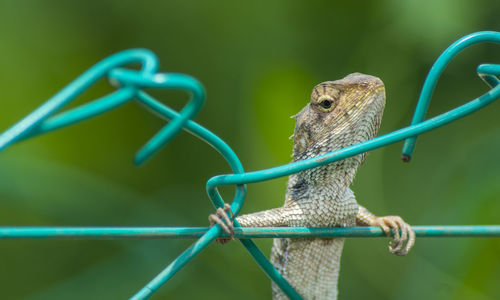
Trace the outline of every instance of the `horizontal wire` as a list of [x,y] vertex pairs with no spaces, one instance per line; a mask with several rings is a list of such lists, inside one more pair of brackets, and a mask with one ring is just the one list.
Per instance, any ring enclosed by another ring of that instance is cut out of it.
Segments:
[[[206,227],[0,227],[0,239],[59,239],[63,238],[74,239],[153,239],[198,238],[204,235],[210,228]],[[380,227],[343,227],[321,228],[299,227],[245,227],[243,228],[234,228],[234,237],[239,239],[254,238],[324,238],[347,237],[382,237],[386,236]],[[500,237],[500,225],[459,225],[455,226],[411,226],[417,236],[422,237]],[[230,237],[225,232],[220,237]]]

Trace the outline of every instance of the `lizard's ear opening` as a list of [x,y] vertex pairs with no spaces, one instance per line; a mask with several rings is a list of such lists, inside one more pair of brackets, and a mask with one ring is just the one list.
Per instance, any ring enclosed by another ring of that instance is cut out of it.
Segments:
[[[308,122],[304,122],[303,117],[304,119],[304,114],[299,114],[295,128],[293,138],[293,147],[294,157],[298,157],[302,153],[306,151],[310,148],[312,140],[312,136],[314,133],[314,126],[312,126]],[[311,119],[307,118],[306,121]]]
[[308,134],[294,133],[293,137],[294,143],[294,156],[307,150],[309,143],[309,139],[307,135]]

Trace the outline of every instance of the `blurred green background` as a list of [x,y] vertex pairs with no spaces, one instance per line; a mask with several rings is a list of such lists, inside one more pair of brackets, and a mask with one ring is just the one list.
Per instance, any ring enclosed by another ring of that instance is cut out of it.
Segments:
[[[196,120],[231,144],[248,171],[289,163],[294,120],[289,118],[308,102],[312,87],[321,81],[337,79],[355,71],[376,75],[386,83],[387,102],[381,135],[409,124],[423,80],[433,61],[446,47],[461,36],[478,30],[500,30],[500,1],[408,1],[389,0],[383,1],[244,1],[0,1],[0,83],[1,89],[0,128],[6,129],[99,60],[115,52],[134,47],[149,48],[160,57],[162,71],[187,73],[200,79],[207,91],[207,103]],[[133,153],[165,123],[132,103],[95,119],[10,147],[0,155],[0,225],[62,225],[207,226],[207,217],[213,210],[203,186],[210,176],[231,172],[222,158],[207,145],[184,132],[147,163],[139,168],[131,164]],[[373,151],[358,173],[353,188],[360,203],[379,215],[398,214],[413,225],[500,224],[499,102],[494,104],[464,119],[420,137],[413,161],[406,165],[399,160],[401,143]],[[1,299],[123,299],[132,295],[189,245],[193,240],[61,240],[0,240],[0,281]],[[407,258],[388,254],[386,239],[349,239],[344,249],[340,279],[340,299],[498,299],[500,292],[500,239],[473,238],[421,238]],[[270,299],[270,282],[238,242],[223,246],[212,244],[163,287],[152,299]],[[478,96],[489,89],[474,73],[478,63],[500,63],[500,47],[493,45],[481,45],[465,51],[453,61],[438,84],[428,115],[436,115]],[[243,213],[282,206],[286,177],[274,181],[250,185]],[[187,98],[183,93],[154,91],[154,95],[174,107],[181,107]],[[72,105],[80,104],[114,90],[102,81]],[[270,252],[271,240],[257,240],[265,254]],[[223,189],[226,201],[232,197],[232,188]]]

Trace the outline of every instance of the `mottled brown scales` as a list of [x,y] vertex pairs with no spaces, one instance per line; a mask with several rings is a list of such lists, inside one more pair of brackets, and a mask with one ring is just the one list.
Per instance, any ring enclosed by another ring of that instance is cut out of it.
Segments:
[[[356,171],[367,155],[361,154],[344,160],[291,175],[288,182],[284,206],[277,208],[237,217],[238,222],[245,227],[300,226],[315,227],[380,226],[388,236],[393,229],[395,236],[389,247],[390,251],[398,255],[406,255],[414,243],[415,237],[411,227],[398,216],[377,217],[356,202],[353,192],[349,188],[354,178]],[[362,142],[375,137],[379,128],[385,104],[385,92],[383,82],[375,76],[353,73],[339,80],[320,83],[312,90],[310,102],[296,116],[296,124],[294,132],[293,160],[297,161],[313,157]],[[337,286],[341,255],[344,238],[319,239],[294,239],[284,238],[274,240],[271,255],[271,262],[305,299],[336,299],[338,293]],[[210,222],[221,224],[229,233],[233,225],[223,221],[225,212],[219,209],[218,214],[209,216]],[[283,292],[273,283],[273,299],[287,299]]]

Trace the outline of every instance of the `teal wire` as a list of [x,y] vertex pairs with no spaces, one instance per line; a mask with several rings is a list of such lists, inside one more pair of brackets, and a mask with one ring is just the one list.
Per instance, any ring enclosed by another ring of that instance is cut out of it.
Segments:
[[[438,80],[444,70],[449,63],[455,56],[466,48],[475,44],[486,42],[488,42],[500,44],[500,33],[491,31],[483,31],[470,34],[461,38],[448,47],[439,57],[433,65],[424,83],[411,124],[412,125],[416,125],[424,120],[426,114],[429,106],[432,95]],[[492,87],[498,85],[498,79],[492,76],[483,77],[483,72],[498,75],[499,66],[489,65],[489,69],[484,68],[480,70],[478,67],[478,72],[483,79]],[[402,152],[405,161],[409,161],[411,159],[416,143],[417,136],[411,136],[405,140]]]
[[66,111],[48,119],[32,130],[21,136],[15,141],[19,141],[56,130],[76,123],[101,114],[116,108],[126,103],[135,96],[135,89],[128,87],[117,90],[117,91],[93,101],[70,110]]
[[[0,136],[0,151],[17,140],[28,134],[50,116],[70,102],[97,81],[105,76],[112,69],[126,64],[135,63],[141,63],[142,66],[140,71],[143,75],[156,73],[158,66],[158,61],[155,55],[151,51],[143,49],[133,49],[120,52],[109,57],[101,61],[89,69],[61,90],[39,107],[4,132]],[[68,125],[73,123],[68,122]]]
[[135,155],[134,160],[135,164],[141,164],[177,135],[188,120],[194,118],[204,104],[205,98],[205,92],[201,83],[197,80],[189,75],[173,73],[146,74],[142,74],[132,70],[120,69],[110,70],[109,77],[112,81],[116,81],[123,84],[138,86],[142,88],[152,88],[175,89],[185,90],[191,94],[191,98],[176,117],[170,123],[166,125],[141,148]]
[[500,84],[500,81],[497,76],[500,75],[500,69],[498,65],[486,64],[482,64],[478,66],[477,71],[478,75],[492,88]]
[[[49,238],[58,239],[156,239],[199,238],[206,234],[211,229],[208,227],[0,227],[0,239],[45,239]],[[350,238],[387,237],[380,227],[343,227],[331,228],[287,227],[239,227],[234,229],[234,237],[238,239],[263,238],[332,238],[341,237]],[[464,226],[411,226],[417,237],[500,237],[500,225],[486,225]],[[230,237],[225,233],[220,234],[224,237]]]

